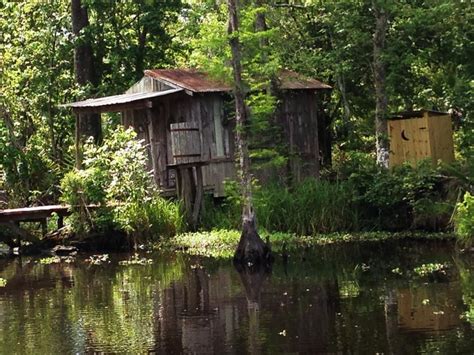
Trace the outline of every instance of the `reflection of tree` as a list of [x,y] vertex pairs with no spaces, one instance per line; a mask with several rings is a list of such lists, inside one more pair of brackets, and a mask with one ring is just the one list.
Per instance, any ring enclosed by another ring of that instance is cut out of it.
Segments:
[[395,289],[389,288],[386,293],[384,300],[384,304],[385,324],[386,332],[388,347],[388,354],[399,354],[398,345],[398,310],[397,293]]
[[253,354],[261,353],[261,341],[259,340],[260,330],[260,323],[259,314],[261,298],[262,285],[269,275],[271,270],[269,266],[262,264],[247,265],[236,262],[235,267],[239,273],[242,284],[243,284],[247,300],[247,307],[249,319],[248,342],[248,353]]

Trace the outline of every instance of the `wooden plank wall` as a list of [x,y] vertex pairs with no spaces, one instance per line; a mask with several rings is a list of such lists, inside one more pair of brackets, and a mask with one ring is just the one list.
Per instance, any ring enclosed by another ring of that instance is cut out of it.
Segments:
[[447,115],[429,116],[429,111],[423,114],[427,116],[429,131],[429,137],[431,144],[431,155],[435,164],[439,160],[440,160],[446,163],[454,162],[454,152],[453,133],[451,116]]
[[[153,135],[157,145],[158,165],[160,180],[160,187],[165,188],[175,188],[175,168],[167,166],[175,163],[172,150],[170,125],[183,122],[193,122],[199,128],[201,144],[201,160],[210,163],[202,167],[204,187],[213,188],[215,197],[224,195],[223,181],[227,178],[235,178],[235,172],[233,158],[233,151],[234,143],[229,141],[233,138],[232,127],[226,127],[222,122],[223,107],[221,95],[217,94],[195,94],[191,96],[184,93],[179,94],[157,98],[154,103],[154,107],[152,111],[152,117],[154,124]],[[137,126],[139,122],[135,121],[133,125]]]
[[283,132],[288,149],[289,160],[288,165],[288,171],[293,182],[298,182],[307,177],[319,177],[319,143],[318,120],[318,112],[316,91],[307,90],[293,91],[282,92],[281,105],[277,113],[277,122],[282,126]]
[[174,88],[161,82],[157,80],[147,76],[144,76],[142,79],[130,87],[125,93],[127,94],[140,93],[144,93],[162,91],[173,89]]

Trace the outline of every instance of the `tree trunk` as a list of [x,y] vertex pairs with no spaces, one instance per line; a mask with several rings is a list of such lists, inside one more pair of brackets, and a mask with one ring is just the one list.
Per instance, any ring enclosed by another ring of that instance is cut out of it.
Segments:
[[387,109],[386,82],[385,64],[382,57],[385,46],[385,40],[388,23],[388,19],[387,12],[374,1],[373,5],[376,23],[373,44],[373,55],[374,77],[374,82],[376,98],[375,122],[376,138],[376,145],[377,163],[381,166],[388,167],[388,157],[389,153],[388,146],[388,132],[386,119]]
[[[75,38],[74,59],[74,66],[76,82],[80,86],[85,86],[89,85],[94,86],[98,84],[98,78],[94,70],[94,60],[92,47],[89,38],[82,33],[89,25],[87,8],[81,4],[81,0],[71,0],[72,20],[72,27]],[[81,114],[80,117],[78,127],[80,135],[87,137],[92,136],[97,144],[102,138],[100,114]]]
[[228,28],[229,41],[232,55],[232,62],[234,82],[234,90],[236,125],[236,143],[238,155],[242,199],[243,203],[242,220],[242,234],[233,259],[237,262],[243,262],[253,264],[263,262],[270,254],[269,249],[266,244],[262,241],[257,232],[256,223],[256,217],[253,210],[252,201],[251,185],[250,162],[248,144],[248,135],[249,125],[245,101],[245,95],[242,78],[241,55],[241,51],[238,36],[239,30],[237,0],[228,0],[229,21]]

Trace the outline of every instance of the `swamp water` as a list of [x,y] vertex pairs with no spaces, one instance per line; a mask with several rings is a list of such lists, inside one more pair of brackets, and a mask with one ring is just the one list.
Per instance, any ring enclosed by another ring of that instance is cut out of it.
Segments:
[[[120,261],[132,257],[125,254],[111,254],[109,261],[94,266],[79,255],[74,261],[48,264],[38,258],[0,260],[0,277],[7,281],[0,289],[0,354],[138,353],[209,353],[220,354],[269,353],[308,353],[410,354],[414,353],[469,354],[474,353],[474,325],[467,321],[474,311],[474,272],[472,255],[458,256],[450,243],[402,242],[386,243],[364,243],[325,247],[292,253],[286,266],[278,256],[271,272],[238,273],[230,261],[219,261],[176,254],[151,253],[140,255],[152,260],[144,265],[123,265]],[[432,270],[441,266],[442,270],[433,274]]]

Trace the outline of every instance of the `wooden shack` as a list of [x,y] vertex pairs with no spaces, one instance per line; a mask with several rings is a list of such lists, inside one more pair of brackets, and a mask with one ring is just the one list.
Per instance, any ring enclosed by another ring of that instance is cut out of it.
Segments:
[[388,133],[390,141],[389,167],[393,167],[408,161],[411,165],[415,165],[419,161],[430,157],[435,165],[440,160],[446,163],[454,162],[454,157],[453,134],[451,116],[447,113],[427,110],[421,110],[417,111],[402,112],[392,115],[388,120]]
[[[161,190],[171,192],[176,191],[178,168],[184,164],[191,166],[199,165],[202,175],[204,189],[211,190],[215,196],[224,196],[223,180],[235,177],[234,123],[231,101],[231,88],[224,83],[212,79],[205,73],[192,69],[146,70],[142,79],[127,90],[125,94],[76,102],[69,105],[77,115],[91,113],[122,112],[122,125],[134,127],[139,137],[147,143],[149,155],[149,169],[153,171],[155,180]],[[281,126],[290,158],[288,165],[289,173],[298,180],[308,176],[318,176],[320,168],[320,136],[328,137],[324,133],[326,118],[321,104],[323,93],[332,88],[317,80],[303,77],[293,72],[285,70],[281,72],[279,79],[279,106],[275,114],[275,122]]]

